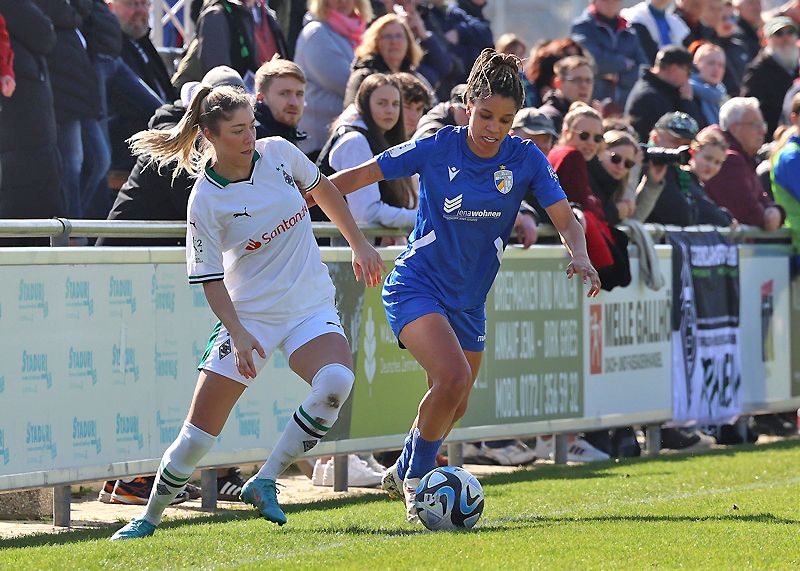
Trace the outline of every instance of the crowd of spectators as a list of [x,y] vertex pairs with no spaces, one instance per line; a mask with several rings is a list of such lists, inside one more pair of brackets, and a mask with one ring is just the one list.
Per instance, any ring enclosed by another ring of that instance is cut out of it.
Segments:
[[[482,48],[496,45],[481,0],[194,0],[189,4],[197,28],[173,74],[151,39],[151,0],[0,0],[0,218],[183,219],[192,179],[155,170],[145,157],[132,157],[126,139],[145,128],[168,128],[179,121],[198,82],[243,85],[255,94],[259,136],[281,136],[294,143],[327,173],[354,166],[398,142],[429,135],[445,125],[465,125],[469,119],[463,96],[465,77]],[[768,230],[800,224],[800,142],[797,131],[800,102],[798,23],[800,8],[793,1],[770,13],[763,12],[760,0],[675,0],[645,0],[623,10],[620,0],[591,0],[563,38],[540,38],[530,50],[523,39],[510,33],[497,38],[497,50],[519,55],[526,104],[514,121],[512,135],[532,139],[553,166],[586,231],[590,254],[608,289],[628,284],[627,239],[615,226],[626,221],[671,224],[755,225]],[[357,222],[405,227],[414,223],[418,187],[414,178],[371,186],[347,197]],[[520,214],[517,226],[527,244],[536,239],[536,227],[546,216],[530,196],[531,211]],[[499,451],[477,448],[494,460],[527,457],[532,451],[516,440]],[[707,440],[694,433],[666,434],[664,445],[681,448],[703,445]],[[180,240],[99,240],[99,244],[179,244]],[[575,453],[595,447],[580,440]]]

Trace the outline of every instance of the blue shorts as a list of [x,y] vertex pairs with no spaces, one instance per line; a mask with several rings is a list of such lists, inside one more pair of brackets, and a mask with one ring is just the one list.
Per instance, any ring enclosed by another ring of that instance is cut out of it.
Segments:
[[[434,294],[428,291],[422,291],[406,284],[400,283],[391,283],[391,273],[384,283],[382,297],[388,322],[395,336],[399,339],[400,332],[409,323],[427,314],[436,313],[443,315],[448,321],[455,333],[462,349],[474,352],[483,352],[485,344],[486,324],[485,305],[475,308],[463,310],[455,310],[447,308]],[[401,343],[400,348],[406,348]]]

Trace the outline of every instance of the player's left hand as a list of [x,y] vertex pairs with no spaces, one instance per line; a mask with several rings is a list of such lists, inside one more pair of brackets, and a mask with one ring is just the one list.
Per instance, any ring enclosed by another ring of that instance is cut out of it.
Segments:
[[526,214],[519,213],[517,216],[514,227],[516,232],[518,242],[522,245],[525,250],[536,242],[538,238],[538,227],[533,217]]
[[591,263],[588,257],[578,256],[571,261],[566,270],[567,276],[570,280],[576,274],[580,275],[584,284],[589,280],[591,284],[587,297],[592,298],[597,297],[600,291],[601,285],[601,281],[598,273]]
[[386,272],[386,267],[380,255],[371,244],[365,240],[362,244],[352,249],[352,263],[355,277],[358,282],[363,279],[367,287],[376,287],[382,283],[382,274]]

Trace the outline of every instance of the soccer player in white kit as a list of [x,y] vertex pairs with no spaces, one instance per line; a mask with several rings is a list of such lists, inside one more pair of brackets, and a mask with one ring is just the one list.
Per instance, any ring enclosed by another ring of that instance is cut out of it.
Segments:
[[309,192],[352,246],[354,274],[371,288],[381,283],[382,260],[357,227],[340,193],[296,147],[279,137],[256,140],[253,108],[249,97],[237,88],[200,86],[180,123],[170,131],[144,131],[131,138],[131,149],[137,154],[148,153],[159,166],[181,167],[198,176],[189,200],[186,249],[189,283],[202,284],[210,306],[219,319],[200,365],[199,377],[187,418],[178,436],[162,458],[145,512],[115,533],[112,540],[152,536],[166,506],[185,485],[199,462],[214,444],[235,402],[277,348],[284,352],[293,371],[311,385],[311,392],[298,408],[263,467],[243,487],[241,497],[268,520],[283,525],[287,520],[276,499],[275,479],[293,461],[316,445],[336,420],[354,382],[351,351],[334,304],[334,287],[315,241],[304,195]]

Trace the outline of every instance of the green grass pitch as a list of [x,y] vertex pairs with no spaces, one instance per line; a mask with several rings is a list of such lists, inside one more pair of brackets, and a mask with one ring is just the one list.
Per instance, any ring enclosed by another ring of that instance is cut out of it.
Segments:
[[675,455],[565,467],[545,464],[483,479],[487,509],[473,531],[433,533],[404,521],[402,503],[377,496],[352,497],[287,507],[289,523],[280,529],[247,513],[164,523],[154,537],[143,540],[113,543],[106,541],[113,529],[85,531],[0,541],[0,569],[28,570],[37,569],[345,569],[704,569],[800,569],[800,441],[794,440],[763,446],[744,446],[695,455]]

